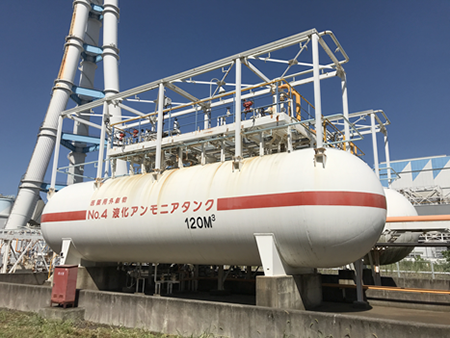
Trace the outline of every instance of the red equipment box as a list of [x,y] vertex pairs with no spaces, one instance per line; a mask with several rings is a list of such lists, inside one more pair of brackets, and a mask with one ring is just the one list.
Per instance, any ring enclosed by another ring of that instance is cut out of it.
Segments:
[[59,266],[56,266],[54,271],[53,284],[50,306],[55,303],[61,305],[65,308],[70,304],[74,308],[76,293],[76,287],[78,267],[77,265],[63,265]]

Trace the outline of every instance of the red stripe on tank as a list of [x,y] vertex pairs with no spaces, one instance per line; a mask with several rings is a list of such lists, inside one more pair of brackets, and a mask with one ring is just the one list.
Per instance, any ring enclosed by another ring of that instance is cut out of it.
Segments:
[[77,221],[86,220],[86,215],[87,211],[85,210],[81,210],[83,211],[60,212],[54,213],[49,213],[43,214],[41,218],[41,222],[50,222],[71,221]]
[[[309,191],[307,192],[297,192],[257,195],[222,198],[217,198],[217,210],[219,211],[266,208],[300,206],[352,206],[369,207],[386,209],[386,201],[385,196],[378,194],[358,192],[326,191]],[[77,221],[86,220],[87,210],[78,211],[51,213],[42,214],[41,222],[50,222]]]
[[378,194],[358,192],[332,191],[308,191],[306,192],[298,192],[258,195],[237,197],[222,198],[218,198],[217,203],[217,210],[234,210],[278,207],[301,206],[352,206],[369,207],[386,209],[386,201],[385,196]]

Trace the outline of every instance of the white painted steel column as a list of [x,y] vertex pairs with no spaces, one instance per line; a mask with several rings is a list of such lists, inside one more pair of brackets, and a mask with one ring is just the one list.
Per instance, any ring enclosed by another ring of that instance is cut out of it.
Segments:
[[[85,55],[80,65],[80,72],[79,87],[93,89],[94,87],[95,74],[97,67],[96,60],[96,56],[90,55]],[[77,150],[69,153],[68,157],[70,166],[67,178],[67,185],[83,181],[84,167],[79,165],[85,162],[86,157],[86,153]],[[98,46],[100,31],[102,24],[98,15],[91,14],[88,19],[86,31],[84,35],[84,43],[93,46]],[[89,128],[87,124],[76,121],[73,127],[73,133],[76,135],[89,135]],[[92,97],[79,95],[82,104],[92,101]],[[89,121],[91,117],[77,114],[79,119]],[[85,144],[80,144],[79,147],[82,148]],[[82,113],[88,113],[86,111]]]
[[206,158],[205,147],[205,143],[202,143],[201,148],[201,165],[205,165],[206,163]]
[[235,97],[235,157],[234,161],[240,161],[242,156],[242,149],[241,126],[241,59],[237,57],[235,67],[236,74]]
[[67,102],[72,92],[71,91],[81,53],[83,50],[83,39],[90,9],[90,2],[86,0],[75,0],[73,5],[74,9],[71,26],[65,47],[64,54],[59,72],[45,118],[39,132],[35,148],[31,158],[25,175],[20,186],[16,200],[5,228],[10,229],[23,228],[30,219],[34,210],[37,201],[39,197],[40,188],[53,152],[55,144],[58,120],[60,113],[66,109]]
[[375,120],[374,114],[373,112],[370,116],[371,120],[371,130],[372,138],[373,150],[374,164],[375,172],[379,180],[380,177],[379,172],[378,152],[377,145]]
[[259,135],[260,140],[259,145],[259,156],[264,156],[264,149],[265,145],[263,132],[260,132]]
[[209,110],[205,109],[204,112],[204,128],[205,130],[210,128],[211,127],[210,116]]
[[225,141],[221,140],[221,146],[220,161],[223,162],[225,161],[225,147],[224,142]]
[[96,180],[101,180],[103,177],[103,162],[104,158],[105,142],[106,129],[106,125],[105,121],[109,118],[108,106],[108,102],[106,100],[103,104],[102,129],[101,127],[100,141],[99,148],[98,162]]
[[[119,58],[118,39],[118,25],[119,15],[118,0],[104,0],[103,21],[103,51],[104,83],[104,87],[105,97],[111,96],[119,92],[119,83],[118,62]],[[121,110],[119,106],[115,104],[111,104],[109,107],[109,111],[111,118],[111,124],[121,122],[122,118],[121,114]],[[127,175],[127,162],[122,160],[117,160],[116,167],[116,176]]]
[[11,241],[13,240],[8,240],[4,242],[3,248],[4,248],[2,260],[2,267],[0,273],[4,273],[3,274],[7,272],[7,270],[9,259],[11,248]]
[[384,133],[385,152],[386,166],[388,183],[388,187],[390,188],[392,181],[391,177],[390,162],[390,152],[389,147],[388,134],[386,129]]
[[51,182],[49,191],[48,196],[51,197],[55,191],[56,180],[57,170],[59,158],[60,146],[62,130],[63,120],[62,116],[60,116],[59,119],[58,124],[57,135],[54,154],[53,163],[53,165],[51,177]]
[[161,170],[161,158],[162,140],[163,128],[164,116],[163,112],[164,108],[164,87],[163,83],[159,84],[158,104],[157,135],[157,139],[155,159],[155,172],[159,173]]
[[320,37],[316,34],[312,34],[312,47],[313,69],[314,93],[315,115],[316,142],[316,148],[322,148],[323,146],[322,116],[321,107],[321,96],[320,79],[319,56],[318,41]]
[[346,120],[344,120],[344,132],[346,151],[350,152],[351,151],[350,147],[350,143],[348,140],[350,139],[349,122],[348,124],[349,114],[348,103],[347,86],[346,75],[347,74],[343,73],[340,75],[341,79],[342,96],[343,112],[343,116],[344,116]]
[[362,304],[367,303],[364,301],[363,284],[363,266],[362,259],[360,259],[353,263],[354,265],[356,276],[355,275],[356,281],[356,288],[357,298],[356,303]]
[[105,179],[107,177],[109,177],[110,173],[111,159],[110,161],[109,153],[111,146],[112,137],[111,135],[107,135],[106,155],[105,162],[104,175]]
[[178,168],[183,168],[183,150],[180,146],[179,150],[178,163]]
[[293,151],[292,136],[292,128],[289,126],[288,125],[287,132],[287,147],[288,153],[292,152]]

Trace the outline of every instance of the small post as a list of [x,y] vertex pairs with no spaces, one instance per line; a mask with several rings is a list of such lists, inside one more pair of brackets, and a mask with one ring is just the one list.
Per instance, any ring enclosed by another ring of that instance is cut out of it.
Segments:
[[102,122],[100,138],[99,152],[98,159],[97,176],[96,180],[98,184],[102,179],[103,163],[105,145],[106,123],[105,123],[109,116],[108,107],[108,103],[106,100],[103,104],[103,111]]
[[259,149],[259,154],[260,156],[264,156],[264,146],[265,148],[264,137],[263,132],[260,132],[259,135],[260,140]]
[[163,115],[164,105],[164,87],[163,83],[159,83],[158,105],[158,120],[157,131],[157,139],[155,159],[155,172],[158,176],[161,171],[161,157],[162,141],[164,114]]
[[350,140],[349,142],[350,136],[349,125],[348,121],[349,115],[348,103],[347,88],[346,76],[345,72],[340,73],[341,83],[342,94],[343,114],[344,118],[345,116],[344,125],[344,131],[345,143],[343,143],[347,146],[345,147],[346,151],[350,152],[351,151],[350,146]]
[[288,126],[287,129],[287,149],[288,153],[291,153],[293,151],[292,136],[292,130],[291,126]]
[[183,151],[181,147],[179,149],[178,165],[179,168],[183,168]]
[[368,303],[364,300],[363,285],[362,272],[363,274],[363,266],[362,259],[360,259],[353,263],[355,270],[356,285],[357,295],[357,299],[353,304],[354,307],[359,308],[366,308],[368,307]]
[[391,177],[390,164],[390,155],[388,137],[387,130],[385,130],[384,133],[385,152],[386,166],[387,170],[388,186],[390,188],[392,181]]
[[373,112],[370,116],[371,120],[371,129],[372,139],[373,151],[374,163],[375,173],[379,180],[380,176],[379,171],[378,152],[377,145],[376,134],[375,117]]
[[223,140],[221,140],[221,146],[220,161],[223,162],[225,161],[225,145]]
[[235,103],[235,154],[233,162],[233,169],[240,169],[240,165],[242,157],[242,151],[241,128],[241,59],[237,57],[235,66],[236,68]]
[[50,188],[47,196],[50,198],[55,192],[56,179],[58,163],[59,158],[60,148],[62,129],[63,122],[63,118],[60,114],[58,121],[57,138],[56,137],[55,149],[54,154],[52,171]]
[[319,149],[323,148],[322,122],[321,101],[320,73],[318,41],[320,37],[316,34],[312,34],[312,47],[313,69],[314,93],[315,115],[316,144],[316,148]]

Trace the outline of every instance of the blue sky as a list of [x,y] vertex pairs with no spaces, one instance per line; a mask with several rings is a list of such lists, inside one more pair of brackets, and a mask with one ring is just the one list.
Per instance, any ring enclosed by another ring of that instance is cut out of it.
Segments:
[[[401,1],[265,1],[166,1],[122,0],[119,33],[121,91],[201,65],[311,28],[333,31],[349,56],[350,62],[344,66],[347,74],[350,112],[371,109],[383,109],[392,121],[389,130],[392,160],[449,154],[448,145],[450,77],[450,21],[450,0],[418,1],[413,0]],[[58,72],[63,52],[64,40],[68,32],[72,13],[72,1],[68,0],[23,1],[19,7],[14,1],[0,1],[0,41],[3,47],[0,56],[1,137],[0,194],[15,195],[21,177],[25,172],[35,144],[37,134],[47,109],[53,84]],[[372,167],[373,161],[370,149],[364,142],[365,160]],[[385,160],[381,151],[379,160]]]

